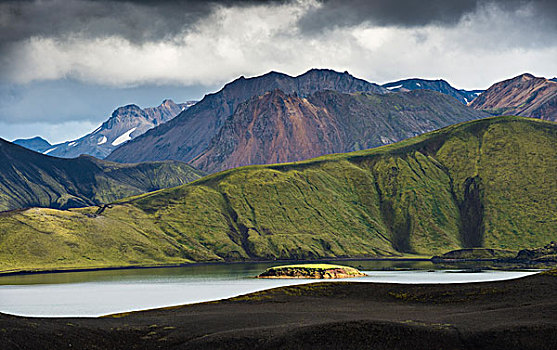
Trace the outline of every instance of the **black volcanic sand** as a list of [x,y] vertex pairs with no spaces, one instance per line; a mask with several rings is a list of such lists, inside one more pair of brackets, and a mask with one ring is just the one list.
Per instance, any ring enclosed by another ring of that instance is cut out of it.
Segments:
[[279,288],[221,301],[123,314],[102,318],[28,318],[0,315],[0,349],[155,349],[159,348],[202,349],[449,349],[557,349],[557,276],[545,274],[507,281],[481,283],[434,285],[411,285],[344,282],[332,282]]

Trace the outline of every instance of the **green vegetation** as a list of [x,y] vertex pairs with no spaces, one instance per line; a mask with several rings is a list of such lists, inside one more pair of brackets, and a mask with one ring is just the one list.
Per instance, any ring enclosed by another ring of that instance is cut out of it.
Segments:
[[0,270],[109,266],[220,261],[396,256],[408,254],[437,255],[454,249],[481,247],[512,250],[539,247],[556,238],[557,223],[557,124],[533,119],[514,117],[496,117],[456,125],[391,145],[347,154],[334,154],[307,161],[275,165],[242,167],[208,176],[186,185],[145,194],[123,200],[99,213],[96,207],[69,210],[33,209],[0,214]]
[[343,278],[365,276],[365,274],[352,267],[328,264],[297,264],[295,265],[286,265],[273,267],[269,268],[258,276],[258,278],[315,278],[320,279]]
[[317,263],[308,263],[306,264],[301,264],[283,265],[270,268],[270,269],[277,270],[277,269],[294,268],[312,269],[317,270],[325,270],[339,268],[351,268],[346,266],[340,265],[329,264]]
[[90,156],[83,156],[73,159],[56,158],[40,154],[0,139],[0,211],[36,206],[62,209],[110,203],[118,199],[167,187],[177,186],[198,179],[204,174],[187,164],[173,161],[159,162],[150,162],[138,164],[121,164],[99,160]]

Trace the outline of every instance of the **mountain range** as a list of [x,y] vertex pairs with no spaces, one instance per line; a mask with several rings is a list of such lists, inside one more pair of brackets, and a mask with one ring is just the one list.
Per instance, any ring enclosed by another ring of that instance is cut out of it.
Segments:
[[100,211],[95,207],[64,211],[36,208],[0,214],[0,269],[7,270],[143,265],[213,261],[374,257],[407,254],[432,255],[460,248],[485,247],[515,250],[542,246],[555,239],[557,202],[557,124],[532,118],[508,117],[493,117],[452,126],[390,145],[346,154],[335,154],[295,163],[241,167],[211,175],[190,184],[124,199]]
[[201,177],[203,173],[184,163],[173,161],[144,163],[140,164],[122,164],[103,161],[90,156],[82,156],[72,159],[57,158],[41,154],[0,139],[0,211],[36,206],[62,209],[109,203],[120,198],[183,184]]
[[209,173],[245,165],[279,163],[303,160],[323,155],[370,148],[396,142],[420,134],[464,121],[481,118],[481,114],[460,104],[449,96],[428,90],[385,94],[361,93],[346,94],[328,90],[319,91],[305,98],[286,94],[278,89],[250,99],[237,107],[233,115],[226,119],[220,129],[203,152],[189,163]]
[[436,91],[454,97],[462,103],[466,105],[472,101],[484,91],[482,90],[471,90],[457,89],[453,87],[447,82],[444,80],[430,80],[414,78],[412,79],[406,79],[388,83],[381,86],[393,92],[401,92],[425,89]]
[[193,101],[177,104],[168,98],[162,102],[159,106],[142,109],[138,106],[133,104],[120,107],[113,111],[112,116],[94,131],[78,139],[58,144],[50,145],[45,149],[45,140],[38,142],[37,138],[29,139],[19,139],[13,142],[35,151],[53,156],[67,158],[74,158],[83,154],[93,156],[97,158],[103,159],[112,151],[122,144],[142,134],[148,130],[170,120],[184,110],[196,103]]
[[455,123],[479,118],[482,114],[467,108],[456,100],[428,90],[404,93],[398,97],[387,89],[354,77],[346,72],[313,69],[297,77],[274,72],[248,79],[242,77],[226,85],[219,92],[205,96],[201,101],[172,120],[153,129],[113,151],[106,159],[119,162],[134,162],[171,159],[190,162],[204,171],[217,171],[240,165],[259,164],[294,161],[333,152],[344,152],[382,145]]
[[526,117],[530,117],[553,121],[557,121],[557,82],[544,78],[536,77],[530,74],[523,74],[513,78],[499,82],[493,85],[469,105],[478,110],[482,110],[494,115],[517,115]]

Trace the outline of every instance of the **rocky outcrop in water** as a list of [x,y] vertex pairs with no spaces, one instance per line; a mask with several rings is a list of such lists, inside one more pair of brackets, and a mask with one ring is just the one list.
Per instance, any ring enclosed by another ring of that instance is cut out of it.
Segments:
[[257,277],[260,278],[300,278],[323,279],[334,279],[343,278],[362,277],[367,275],[354,268],[340,265],[318,264],[305,264],[303,265],[292,265],[273,267],[268,269]]

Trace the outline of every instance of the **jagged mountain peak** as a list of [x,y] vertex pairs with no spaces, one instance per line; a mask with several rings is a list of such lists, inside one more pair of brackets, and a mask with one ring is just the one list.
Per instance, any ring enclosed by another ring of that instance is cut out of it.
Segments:
[[512,80],[530,80],[538,78],[538,79],[542,79],[544,78],[539,78],[534,76],[533,74],[529,73],[525,73],[521,74],[516,77],[511,79]]
[[[304,98],[286,93],[280,89],[275,89],[258,96],[255,96],[238,106],[233,115],[227,118],[217,134],[202,153],[190,162],[195,166],[209,172],[214,172],[245,165],[277,163],[302,160],[327,154],[364,149],[379,146],[401,140],[429,130],[461,121],[478,118],[482,116],[450,97],[435,91],[421,90],[389,94],[358,93],[346,94],[330,90],[320,90]],[[389,120],[397,119],[397,128],[393,130]]]
[[130,104],[116,108],[112,113],[112,117],[113,116],[129,111],[142,111],[142,110],[138,105],[134,104]]
[[39,144],[35,141],[22,140],[20,144],[29,149],[53,156],[67,158],[74,158],[84,154],[92,155],[98,158],[104,158],[114,149],[124,143],[142,134],[146,131],[154,127],[170,120],[181,112],[194,104],[193,100],[186,103],[177,104],[170,99],[164,99],[158,107],[150,107],[143,109],[135,104],[130,104],[116,108],[111,114],[109,118],[96,129],[92,132],[78,139],[54,145],[46,144]]
[[502,85],[506,84],[527,83],[531,82],[532,81],[545,81],[549,80],[543,77],[537,77],[530,73],[526,72],[511,78],[503,80],[492,85],[493,86],[498,85],[496,84]]
[[[327,89],[336,90],[344,92],[369,91],[379,93],[387,93],[388,91],[373,83],[368,82],[362,79],[356,78],[346,71],[341,73],[330,69],[323,69],[313,68],[297,76],[293,76],[283,73],[275,71],[271,71],[265,74],[258,76],[246,78],[242,76],[225,85],[218,93],[230,93],[235,90],[258,90],[260,94],[278,88],[289,94],[295,92],[300,95],[304,96],[320,90]],[[253,93],[246,98],[251,97]]]
[[494,115],[517,115],[527,117],[531,117],[554,121],[557,121],[557,83],[542,77],[536,77],[529,73],[525,73],[512,78],[494,84],[474,101],[471,105],[475,109],[487,111]]
[[168,108],[178,105],[171,99],[166,99],[161,102],[160,106],[163,106]]
[[378,85],[352,76],[348,72],[342,73],[327,69],[313,69],[301,75],[294,77],[278,72],[270,72],[260,76],[246,78],[242,76],[227,84],[218,92],[207,95],[191,109],[183,112],[171,121],[151,130],[142,136],[115,150],[107,159],[122,162],[135,162],[147,160],[174,159],[190,161],[203,152],[212,138],[216,134],[227,118],[233,114],[238,105],[255,96],[259,96],[269,91],[279,89],[288,95],[306,97],[318,91],[327,90],[337,91],[341,93],[368,92],[382,94],[389,92]]

